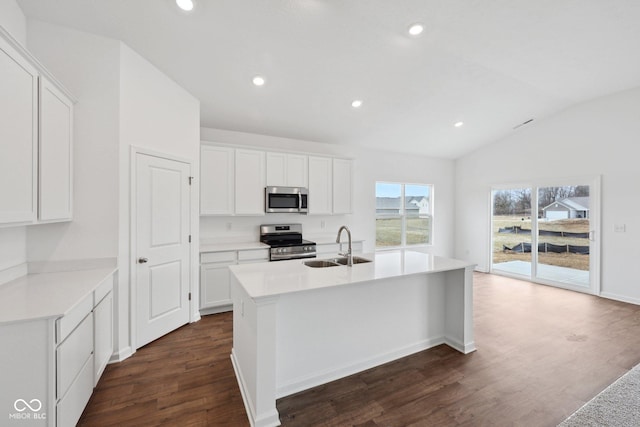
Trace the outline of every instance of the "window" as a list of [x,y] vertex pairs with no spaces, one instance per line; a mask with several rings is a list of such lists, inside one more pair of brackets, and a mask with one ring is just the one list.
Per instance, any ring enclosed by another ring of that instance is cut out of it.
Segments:
[[376,182],[376,248],[380,249],[406,246],[431,244],[432,228],[432,185]]

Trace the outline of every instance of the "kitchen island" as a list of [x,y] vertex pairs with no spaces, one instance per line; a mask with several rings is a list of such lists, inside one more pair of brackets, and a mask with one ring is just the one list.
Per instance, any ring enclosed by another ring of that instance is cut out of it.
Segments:
[[276,426],[280,424],[276,403],[277,399],[444,343],[465,354],[475,350],[473,337],[472,286],[474,264],[407,250],[398,250],[363,255],[373,262],[342,266],[316,268],[308,267],[300,260],[231,266],[233,311],[233,347],[231,357],[250,422],[255,426]]

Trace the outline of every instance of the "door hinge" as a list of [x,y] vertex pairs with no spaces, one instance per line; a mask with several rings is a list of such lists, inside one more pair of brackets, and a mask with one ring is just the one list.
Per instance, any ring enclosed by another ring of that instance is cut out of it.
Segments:
[[191,292],[189,292],[188,295],[188,300],[191,301]]
[[192,185],[192,180],[193,182],[194,177],[190,176],[188,177],[189,185]]
[[191,243],[192,241],[192,237],[190,234],[188,237],[188,242]]

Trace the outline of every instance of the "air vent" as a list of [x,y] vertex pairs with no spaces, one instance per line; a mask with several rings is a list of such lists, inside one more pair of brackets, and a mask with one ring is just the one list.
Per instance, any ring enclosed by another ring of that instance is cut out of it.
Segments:
[[513,130],[515,130],[523,126],[528,124],[534,120],[533,118],[530,119],[524,122],[513,127]]

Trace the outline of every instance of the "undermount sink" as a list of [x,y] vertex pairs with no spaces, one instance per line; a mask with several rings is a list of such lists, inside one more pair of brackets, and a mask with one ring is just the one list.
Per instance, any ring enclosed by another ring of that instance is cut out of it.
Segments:
[[309,267],[318,268],[333,267],[341,265],[331,260],[312,260],[310,261],[305,261],[304,264],[305,265]]
[[[315,260],[305,261],[304,264],[309,267],[318,268],[333,267],[343,265],[347,265],[348,261],[347,257],[338,257],[340,258],[335,258],[323,260]],[[353,264],[367,263],[372,261],[367,259],[355,256],[353,258]]]
[[[352,259],[352,263],[355,264],[366,263],[371,262],[371,260],[355,256],[353,256]],[[332,259],[332,261],[342,265],[347,265],[348,263],[348,258],[346,257],[340,257],[342,258],[338,258]]]

